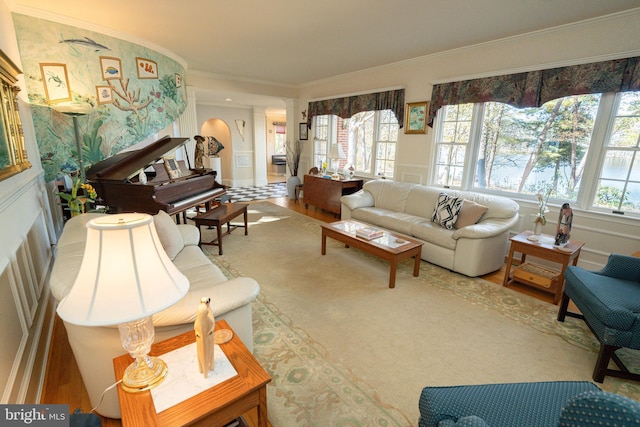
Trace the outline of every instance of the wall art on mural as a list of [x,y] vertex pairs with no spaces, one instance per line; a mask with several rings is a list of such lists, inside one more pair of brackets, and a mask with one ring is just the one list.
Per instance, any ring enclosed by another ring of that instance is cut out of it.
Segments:
[[100,61],[103,80],[122,79],[122,68],[121,59],[113,57],[100,56]]
[[107,86],[96,86],[97,98],[98,105],[99,104],[109,104],[113,102],[113,96],[111,87]]
[[72,100],[68,80],[67,69],[65,64],[55,63],[40,63],[40,69],[45,90],[45,95],[48,103],[51,104]]
[[176,88],[178,88],[182,87],[182,76],[176,72],[175,77]]
[[156,62],[148,59],[137,57],[136,59],[138,78],[143,79],[158,79],[158,67]]

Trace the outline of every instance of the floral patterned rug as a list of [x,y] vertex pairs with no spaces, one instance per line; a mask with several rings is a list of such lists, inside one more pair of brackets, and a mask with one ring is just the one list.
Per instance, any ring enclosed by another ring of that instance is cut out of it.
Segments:
[[[436,370],[417,382],[423,386],[447,384],[520,381],[520,377],[492,366],[479,366],[465,345],[477,346],[488,339],[495,339],[490,332],[480,330],[485,318],[514,329],[516,336],[542,343],[521,343],[523,351],[541,353],[526,360],[526,366],[518,366],[515,372],[523,374],[522,381],[547,380],[536,372],[559,376],[566,370],[568,376],[556,379],[589,380],[599,345],[584,323],[576,319],[556,322],[557,307],[478,278],[468,278],[422,261],[419,278],[412,277],[412,261],[399,265],[396,290],[384,289],[388,276],[372,284],[371,280],[388,270],[388,263],[354,249],[345,250],[343,245],[329,241],[327,257],[313,256],[319,252],[320,228],[316,220],[266,202],[251,203],[249,236],[233,235],[225,237],[225,255],[221,256],[209,248],[204,249],[210,259],[230,277],[242,275],[253,277],[261,284],[262,292],[253,305],[254,321],[254,354],[272,377],[268,390],[269,418],[273,426],[417,426],[417,401],[420,389],[410,391],[411,398],[394,401],[394,388],[409,382],[398,375],[399,384],[393,385],[391,380],[382,381],[350,356],[372,350],[345,337],[344,348],[340,348],[340,339],[326,334],[322,322],[335,319],[340,331],[340,320],[355,328],[363,324],[340,309],[341,300],[358,301],[376,311],[375,298],[381,297],[390,303],[406,304],[399,310],[411,311],[414,302],[402,298],[416,299],[429,292],[424,302],[438,298],[438,305],[450,300],[454,307],[439,307],[442,313],[455,312],[463,307],[463,313],[474,313],[471,322],[462,323],[464,333],[471,334],[461,342],[439,338],[439,344],[452,345],[444,362],[442,357],[424,363],[425,355],[407,353],[407,358],[414,357],[417,371],[424,371],[426,366]],[[600,388],[640,400],[640,384],[607,376]],[[395,347],[411,346],[417,331],[393,329]],[[622,352],[621,357],[632,370],[640,370],[640,352]],[[437,363],[468,364],[468,372],[440,372]],[[291,308],[315,301],[325,307],[310,306],[312,319]],[[509,362],[500,360],[501,353],[490,354],[488,359],[501,367]],[[571,359],[575,353],[575,360],[562,360],[569,369],[558,366],[554,358]],[[278,247],[273,247],[274,238],[287,234]],[[345,273],[345,268],[358,265],[352,269],[363,275]],[[381,354],[374,363],[387,363]],[[348,256],[348,267],[338,265]],[[345,290],[344,281],[346,275],[351,286]],[[562,354],[547,354],[560,347]],[[424,321],[434,323],[426,312]],[[544,358],[535,367],[536,357]],[[372,272],[367,276],[362,265]],[[449,326],[438,326],[440,332]],[[284,304],[285,298],[294,299]]]

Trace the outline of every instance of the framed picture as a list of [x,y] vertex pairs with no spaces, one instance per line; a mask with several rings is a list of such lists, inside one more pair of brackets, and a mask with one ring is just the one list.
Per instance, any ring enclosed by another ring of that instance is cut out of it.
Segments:
[[408,103],[405,114],[405,119],[404,134],[426,134],[426,121],[427,109],[429,102],[425,100],[424,102]]
[[182,87],[182,76],[180,74],[176,73],[175,74],[175,78],[176,88],[178,88]]
[[121,62],[119,58],[112,57],[100,56],[100,60],[102,75],[103,80],[120,79],[122,78],[122,67]]
[[170,179],[176,179],[182,176],[182,172],[179,166],[175,157],[164,157],[163,160],[165,168]]
[[136,61],[138,78],[143,79],[158,79],[158,67],[156,62],[145,58],[136,57]]
[[96,86],[97,98],[98,105],[99,104],[109,104],[113,102],[113,95],[111,87],[107,86]]
[[49,104],[53,104],[66,101],[70,101],[72,99],[68,81],[67,69],[65,64],[57,63],[39,63],[45,91],[46,98]]
[[307,123],[301,123],[300,122],[299,127],[300,140],[308,140],[308,130]]

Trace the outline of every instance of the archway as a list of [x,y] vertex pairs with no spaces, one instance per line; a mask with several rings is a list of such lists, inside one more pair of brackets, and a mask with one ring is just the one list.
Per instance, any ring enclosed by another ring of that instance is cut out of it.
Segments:
[[[217,118],[208,119],[201,127],[200,134],[205,137],[212,136],[216,138],[225,148],[219,153],[218,158],[208,157],[205,161],[205,166],[217,171],[217,181],[222,184],[227,185],[233,181],[234,177],[233,165],[231,160],[233,151],[231,131],[226,122]],[[204,152],[208,152],[206,148]],[[207,166],[206,162],[209,162]]]

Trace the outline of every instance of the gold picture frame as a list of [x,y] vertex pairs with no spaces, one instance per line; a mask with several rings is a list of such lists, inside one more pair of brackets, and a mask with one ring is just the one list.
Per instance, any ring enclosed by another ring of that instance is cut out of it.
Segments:
[[429,101],[424,101],[422,102],[408,103],[405,114],[404,134],[425,134],[427,126],[426,124],[427,120],[427,116]]
[[122,67],[121,60],[115,57],[99,56],[100,61],[102,76],[103,80],[122,79]]
[[23,137],[23,131],[20,117],[18,109],[18,100],[17,95],[21,88],[17,85],[18,75],[23,72],[0,49],[0,169],[0,181],[19,173],[31,167],[31,164],[28,159]]
[[158,66],[156,62],[146,58],[136,57],[136,64],[137,74],[139,79],[158,79]]
[[113,103],[113,89],[109,86],[96,86],[96,91],[97,103],[100,105]]
[[72,99],[70,89],[66,65],[61,63],[39,63],[40,69],[45,91],[45,96],[49,105],[61,102],[69,101]]

